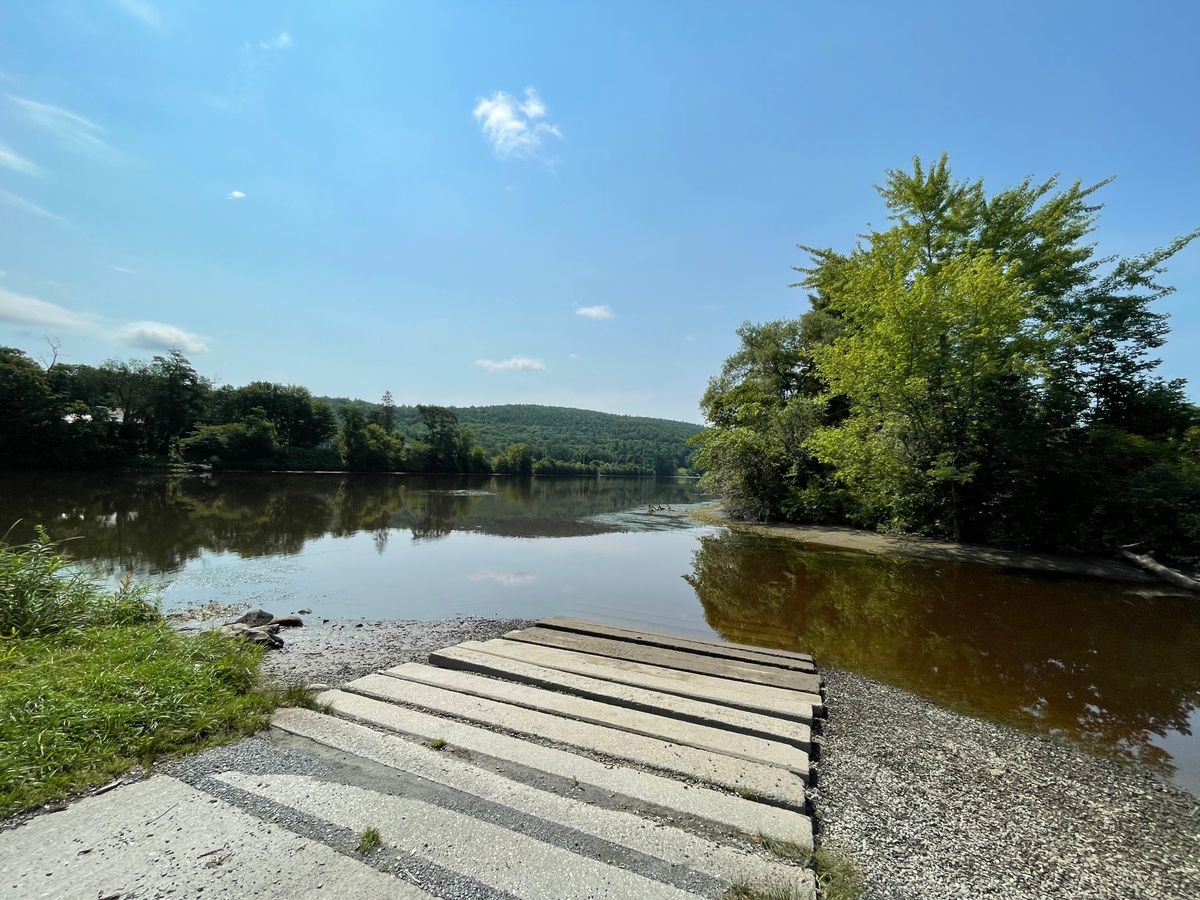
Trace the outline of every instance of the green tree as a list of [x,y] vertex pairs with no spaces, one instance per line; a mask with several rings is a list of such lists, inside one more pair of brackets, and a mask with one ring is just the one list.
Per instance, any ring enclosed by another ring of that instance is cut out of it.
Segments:
[[1166,319],[1152,304],[1171,290],[1159,282],[1163,264],[1198,235],[1193,232],[1150,254],[1129,258],[1097,258],[1089,240],[1100,208],[1092,197],[1102,186],[1027,180],[989,196],[981,181],[957,181],[944,157],[932,166],[890,171],[879,190],[892,221],[887,229],[867,232],[850,253],[806,246],[813,263],[799,270],[812,308],[796,322],[742,327],[742,347],[710,386],[702,404],[712,427],[699,441],[698,461],[708,467],[707,483],[722,492],[736,515],[850,522],[957,537],[1030,545],[1094,549],[1148,536],[1162,548],[1179,548],[1200,537],[1190,506],[1200,489],[1184,448],[1196,415],[1179,383],[1159,378],[1153,353],[1166,340]]

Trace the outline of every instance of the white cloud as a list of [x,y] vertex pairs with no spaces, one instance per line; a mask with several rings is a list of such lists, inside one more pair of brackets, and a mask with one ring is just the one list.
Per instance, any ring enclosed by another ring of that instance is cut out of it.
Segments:
[[67,219],[15,194],[5,191],[0,191],[0,203],[10,207],[33,215],[66,224]]
[[0,322],[43,328],[75,330],[92,327],[95,323],[94,317],[74,312],[56,304],[0,288]]
[[209,349],[204,338],[173,325],[150,321],[131,322],[114,328],[99,317],[91,314],[75,312],[60,305],[0,288],[0,323],[51,330],[81,331],[107,341],[114,341],[135,347],[154,350],[178,349],[187,353],[205,353]]
[[239,190],[232,190],[226,195],[227,199],[234,200],[239,200],[244,199],[247,195],[243,192]]
[[515,356],[499,362],[488,359],[481,359],[476,361],[476,365],[489,372],[512,371],[531,371],[546,370],[546,365],[542,360],[523,356]]
[[572,360],[576,360],[580,357],[578,353],[571,353],[569,354],[568,355],[568,359]]
[[33,175],[40,174],[40,170],[37,165],[21,156],[11,149],[2,143],[0,143],[0,165],[25,174],[29,174]]
[[113,148],[97,136],[104,131],[99,125],[84,117],[68,110],[53,105],[11,95],[7,97],[22,113],[31,122],[54,135],[64,144],[75,151],[94,156],[111,156]]
[[543,120],[549,111],[534,87],[527,87],[521,100],[503,91],[497,91],[490,97],[480,99],[472,113],[497,157],[543,158],[542,149],[547,137],[561,140],[563,136],[557,125]]
[[475,582],[491,581],[506,587],[516,587],[531,584],[538,579],[538,574],[530,572],[502,572],[486,571],[467,575],[467,580]]
[[684,336],[683,340],[690,343],[695,341],[695,335],[689,334]]
[[152,321],[131,322],[121,327],[114,335],[115,339],[130,346],[146,349],[161,350],[178,349],[187,353],[199,353],[206,352],[208,348],[203,338],[176,326]]
[[129,14],[140,21],[145,25],[152,28],[160,28],[162,23],[158,10],[146,0],[117,0],[117,4]]
[[139,269],[115,265],[111,265],[110,269],[116,272],[124,274],[133,275],[141,274]]
[[611,307],[605,304],[576,308],[577,315],[597,320],[605,320],[615,318],[615,314]]
[[288,49],[293,43],[292,38],[288,32],[284,31],[278,34],[275,38],[267,41],[260,41],[259,46],[264,49]]

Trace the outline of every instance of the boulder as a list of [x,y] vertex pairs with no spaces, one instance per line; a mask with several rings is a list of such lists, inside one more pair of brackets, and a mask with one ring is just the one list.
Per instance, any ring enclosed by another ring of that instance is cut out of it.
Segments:
[[302,608],[297,611],[297,614],[302,615],[307,615],[312,613],[312,608]]
[[264,645],[270,649],[280,649],[284,644],[283,640],[271,632],[268,626],[251,627],[243,623],[231,623],[219,627],[217,632],[232,637],[238,637],[253,643]]
[[234,624],[244,624],[251,627],[264,625],[269,623],[275,618],[272,614],[262,609],[255,609],[247,612],[235,620]]
[[285,615],[274,617],[269,624],[273,626],[288,627],[302,627],[304,624],[303,620],[297,615]]

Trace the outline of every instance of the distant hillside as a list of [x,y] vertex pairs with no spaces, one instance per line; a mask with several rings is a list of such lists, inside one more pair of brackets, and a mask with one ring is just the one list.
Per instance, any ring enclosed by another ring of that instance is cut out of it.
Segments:
[[[688,439],[702,430],[702,426],[673,420],[621,415],[563,407],[513,404],[490,406],[452,407],[461,423],[471,428],[477,441],[490,456],[500,453],[510,444],[527,443],[533,448],[535,456],[576,462],[635,463],[653,466],[656,459],[672,459],[676,467],[691,468],[693,450],[687,443]],[[415,406],[397,406],[396,427],[412,439],[420,434]],[[366,416],[379,408],[379,404],[345,398],[322,397],[336,410],[348,406],[358,407]]]

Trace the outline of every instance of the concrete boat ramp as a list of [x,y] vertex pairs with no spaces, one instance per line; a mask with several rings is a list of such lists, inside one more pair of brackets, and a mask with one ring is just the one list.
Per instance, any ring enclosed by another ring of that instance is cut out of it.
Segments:
[[[460,644],[431,654],[428,664],[410,663],[385,669],[319,695],[322,711],[287,709],[277,712],[269,734],[193,757],[161,774],[76,803],[0,834],[0,896],[28,898],[256,897],[455,898],[554,900],[581,898],[816,898],[815,877],[806,864],[814,841],[805,788],[812,776],[812,725],[824,712],[821,680],[810,656],[557,618],[495,640]],[[365,830],[378,829],[379,847],[359,852]]]

